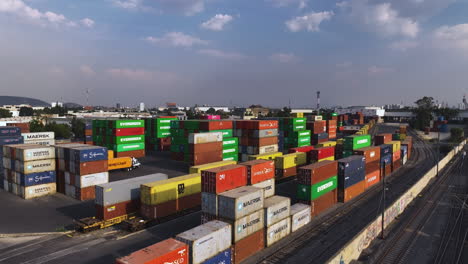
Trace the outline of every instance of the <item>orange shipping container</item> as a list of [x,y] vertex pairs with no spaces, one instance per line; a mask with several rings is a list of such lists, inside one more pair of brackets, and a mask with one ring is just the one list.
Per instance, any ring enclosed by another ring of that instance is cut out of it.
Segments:
[[365,190],[366,185],[366,181],[364,180],[362,181],[357,183],[345,189],[338,189],[338,202],[343,202],[341,203],[347,202],[358,196],[364,192]]
[[376,184],[380,181],[380,170],[377,170],[373,172],[366,175],[365,179],[366,183],[366,187],[365,188],[367,189]]
[[109,159],[108,162],[108,169],[109,171],[114,170],[129,168],[131,167],[132,163],[132,158],[128,157],[122,157],[124,158],[119,158]]
[[125,257],[120,258],[116,260],[116,264],[164,264],[171,263],[184,264],[188,264],[188,246],[184,243],[171,238],[160,242],[135,252]]

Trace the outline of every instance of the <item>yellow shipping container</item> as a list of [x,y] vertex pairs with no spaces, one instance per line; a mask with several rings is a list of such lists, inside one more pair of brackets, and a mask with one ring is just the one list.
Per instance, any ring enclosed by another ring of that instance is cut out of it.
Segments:
[[318,160],[318,162],[330,160],[328,161],[334,161],[335,159],[333,156],[332,157],[328,157],[320,160]]
[[397,151],[401,150],[401,141],[391,141],[387,144],[392,144],[392,150],[394,154]]
[[297,152],[299,153],[292,153],[276,157],[275,160],[275,167],[281,169],[285,169],[297,166],[306,164],[307,162],[307,154],[302,152]]
[[201,191],[201,175],[196,173],[183,176],[173,178],[169,179],[141,185],[141,202],[148,205],[155,205],[174,200],[190,195],[202,192]]
[[301,113],[294,113],[290,114],[293,116],[291,117],[302,118],[304,117],[304,113],[300,112]]
[[110,159],[114,158],[114,151],[112,150],[108,150],[108,159]]
[[112,158],[108,160],[108,169],[109,171],[127,168],[130,168],[132,165],[132,158],[128,157],[124,157],[120,158]]
[[344,142],[344,138],[340,138],[342,139],[337,139],[336,143],[337,141],[337,144],[343,144]]
[[200,174],[202,170],[206,170],[223,166],[232,165],[234,165],[238,163],[235,161],[220,161],[218,162],[208,163],[206,164],[195,166],[190,167],[189,172],[191,174],[195,173],[199,173]]
[[333,141],[329,141],[325,142],[317,144],[318,147],[327,147],[336,146],[337,142]]
[[248,160],[257,160],[262,159],[269,160],[273,160],[277,157],[283,155],[282,152],[273,152],[275,153],[270,153],[254,155],[250,155],[248,156]]

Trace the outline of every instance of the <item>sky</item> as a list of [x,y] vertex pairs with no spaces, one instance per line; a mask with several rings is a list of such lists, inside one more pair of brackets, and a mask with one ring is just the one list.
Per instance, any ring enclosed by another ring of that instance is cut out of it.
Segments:
[[275,107],[290,105],[294,107],[314,107],[316,103],[316,91],[321,91],[321,105],[328,106],[403,104],[410,105],[423,96],[431,96],[440,102],[448,102],[451,106],[460,103],[464,94],[468,94],[468,0],[193,0],[0,0],[0,95],[33,97],[49,102],[56,101],[73,102],[85,105],[111,105],[136,106],[143,101],[148,107],[163,106],[167,101],[189,106],[206,104],[211,105],[246,106],[253,104]]

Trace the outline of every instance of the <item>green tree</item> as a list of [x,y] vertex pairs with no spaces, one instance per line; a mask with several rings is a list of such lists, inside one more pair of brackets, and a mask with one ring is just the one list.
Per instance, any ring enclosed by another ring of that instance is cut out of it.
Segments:
[[33,108],[29,107],[21,107],[19,112],[19,116],[32,116],[34,115],[34,111]]
[[5,109],[0,109],[0,118],[5,118],[12,117],[12,113],[9,111]]
[[451,132],[451,137],[450,141],[456,143],[460,143],[464,138],[464,130],[461,128],[453,128],[449,131]]
[[445,118],[446,120],[450,120],[456,118],[459,114],[460,111],[458,109],[450,108],[441,108],[439,109],[435,109],[434,111],[437,116],[441,116]]
[[79,138],[80,139],[85,137],[84,131],[85,129],[85,123],[80,119],[78,119],[75,117],[74,116],[71,122],[71,130],[75,138]]
[[424,128],[429,126],[432,119],[432,114],[435,108],[434,101],[435,100],[431,97],[426,97],[426,96],[416,101],[415,103],[417,107],[413,109],[413,112],[416,116],[413,126],[418,129],[423,130]]
[[287,107],[284,107],[284,108],[273,115],[273,116],[280,117],[290,117],[291,115],[291,109]]
[[55,138],[60,139],[67,139],[71,138],[72,134],[71,128],[69,125],[65,124],[58,124],[54,122],[52,122],[45,125],[44,128],[45,131],[51,131],[55,133]]
[[220,115],[221,119],[225,119],[229,118],[229,114],[221,110],[219,110],[215,112],[216,115]]
[[216,114],[216,110],[212,107],[210,107],[206,112],[206,114],[211,114],[212,115]]
[[39,120],[38,119],[34,119],[29,123],[30,125],[30,132],[45,132],[43,123]]

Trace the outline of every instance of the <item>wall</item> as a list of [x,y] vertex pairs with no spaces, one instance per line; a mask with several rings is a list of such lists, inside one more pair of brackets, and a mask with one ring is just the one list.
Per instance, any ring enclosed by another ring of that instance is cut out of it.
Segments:
[[[381,215],[374,220],[364,229],[358,234],[330,259],[326,263],[337,264],[349,263],[354,260],[358,259],[364,249],[368,247],[373,240],[378,237],[381,232]],[[412,201],[427,185],[432,178],[436,176],[437,167],[436,166],[431,169],[415,184],[396,201],[385,211],[385,216],[384,229],[398,216],[399,216]],[[439,163],[439,170],[442,170],[450,161],[463,147],[468,142],[466,140],[456,147],[443,158]]]

